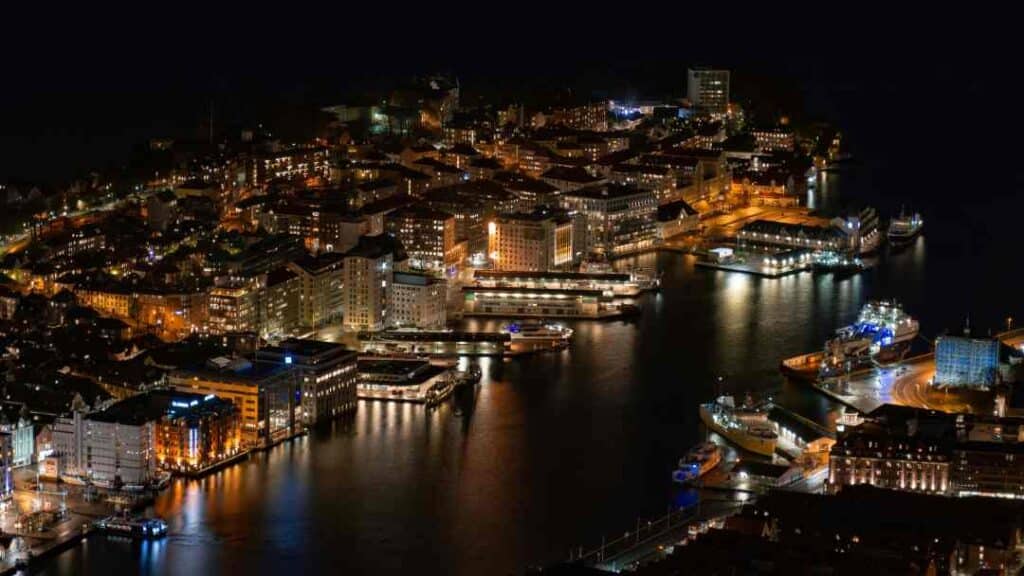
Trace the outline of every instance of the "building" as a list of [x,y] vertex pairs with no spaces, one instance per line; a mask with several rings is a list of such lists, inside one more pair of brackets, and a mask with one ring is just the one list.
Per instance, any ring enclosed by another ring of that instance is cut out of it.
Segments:
[[597,289],[567,289],[511,287],[501,286],[464,286],[462,290],[464,299],[464,314],[468,316],[493,316],[515,318],[528,317],[551,318],[605,318],[617,316],[623,313],[621,309],[611,303],[612,297]]
[[653,246],[656,234],[657,201],[653,191],[632,186],[608,183],[595,186],[591,186],[563,194],[561,200],[564,209],[582,215],[585,230],[584,237],[573,247],[576,252],[593,252],[609,254],[622,254],[644,250]]
[[1000,342],[995,339],[978,339],[967,337],[941,336],[935,339],[935,359],[936,371],[934,381],[935,386],[972,387],[990,387],[996,383],[999,371]]
[[234,332],[257,332],[260,314],[259,305],[259,288],[257,283],[249,281],[239,281],[223,286],[215,286],[210,289],[208,299],[207,330],[212,333],[219,334]]
[[538,209],[530,213],[520,213],[504,214],[488,223],[488,255],[495,270],[546,271],[571,264],[575,257],[573,231],[573,225],[571,219],[563,213],[557,213],[547,210]]
[[256,361],[278,367],[289,368],[296,372],[299,383],[298,419],[309,427],[340,415],[353,412],[356,408],[356,390],[357,378],[356,363],[357,353],[338,344],[314,340],[289,338],[274,346],[259,348]]
[[267,273],[263,288],[260,292],[260,312],[259,329],[261,336],[286,335],[291,333],[299,326],[300,304],[303,294],[302,283],[298,274],[284,266]]
[[714,116],[724,116],[728,110],[730,91],[730,72],[726,70],[718,70],[702,68],[687,70],[687,96],[694,108]]
[[425,360],[413,359],[365,359],[358,362],[359,379],[358,394],[361,399],[414,402],[427,402],[436,397],[443,396],[448,393],[453,385],[449,368],[442,365],[437,365]]
[[179,392],[187,392],[204,396],[213,395],[231,402],[239,412],[241,431],[241,443],[243,447],[266,446],[296,433],[296,393],[299,383],[290,366],[265,363],[253,363],[243,359],[219,357],[208,360],[204,364],[172,371],[168,376],[168,383]]
[[795,142],[792,130],[780,127],[775,128],[755,129],[751,131],[754,141],[754,147],[756,152],[792,152],[795,148]]
[[241,448],[241,434],[236,408],[229,402],[212,396],[163,390],[156,390],[139,394],[90,413],[76,411],[55,421],[53,435],[54,449],[62,464],[65,475],[86,479],[100,486],[150,486],[159,480],[158,469],[177,471],[193,471],[215,465],[237,454]]
[[388,319],[388,292],[393,280],[395,256],[389,236],[382,234],[375,236],[363,236],[355,247],[345,253],[343,269],[342,296],[344,312],[344,325],[347,330],[358,331],[377,331],[386,328]]
[[305,255],[288,264],[289,269],[298,275],[300,290],[298,318],[299,326],[309,329],[316,329],[328,324],[341,320],[343,311],[342,287],[344,254],[328,252],[317,256]]
[[389,298],[389,310],[388,325],[396,328],[411,327],[429,330],[439,330],[446,328],[447,318],[446,314],[447,284],[445,280],[419,273],[405,272],[395,272]]
[[813,250],[844,252],[851,250],[849,236],[837,228],[830,226],[811,226],[778,222],[767,220],[757,220],[743,226],[737,233],[737,243],[740,248],[758,249],[767,248],[805,248]]
[[415,204],[393,211],[385,216],[385,231],[397,238],[401,242],[409,257],[409,263],[411,267],[440,273],[458,264],[455,254],[456,234],[456,223],[454,215],[419,204]]
[[885,404],[869,414],[861,425],[847,429],[840,434],[831,450],[829,462],[828,489],[834,493],[846,486],[865,484],[880,488],[941,494],[948,494],[951,487],[951,457],[956,438],[955,424],[948,414]]
[[677,200],[659,206],[657,210],[657,240],[664,240],[678,235],[698,231],[700,226],[700,220],[698,212],[683,200]]
[[623,273],[561,271],[499,271],[478,269],[474,271],[474,283],[480,287],[543,288],[557,290],[597,290],[615,297],[631,298],[638,296],[644,291],[656,289],[659,285],[658,279],[639,272]]

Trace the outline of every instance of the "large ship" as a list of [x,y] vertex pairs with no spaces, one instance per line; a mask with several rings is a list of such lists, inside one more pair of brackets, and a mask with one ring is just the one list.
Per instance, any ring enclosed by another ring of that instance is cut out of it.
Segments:
[[713,442],[704,442],[691,449],[686,456],[680,459],[678,468],[672,474],[673,481],[679,483],[689,482],[698,479],[716,467],[722,460],[721,450],[718,445]]
[[883,366],[897,363],[904,358],[919,330],[918,322],[904,312],[901,306],[894,301],[871,301],[863,307],[855,323],[837,330],[836,335],[826,342],[820,367],[820,376],[827,377],[843,374],[872,364]]
[[700,418],[708,428],[743,449],[753,453],[771,457],[775,452],[778,436],[773,424],[768,421],[766,413],[745,413],[736,409],[733,396],[721,396],[713,402],[700,405]]
[[888,237],[890,242],[896,244],[903,244],[911,242],[921,231],[923,227],[923,220],[918,212],[908,216],[901,210],[900,216],[893,218],[890,222],[888,230]]

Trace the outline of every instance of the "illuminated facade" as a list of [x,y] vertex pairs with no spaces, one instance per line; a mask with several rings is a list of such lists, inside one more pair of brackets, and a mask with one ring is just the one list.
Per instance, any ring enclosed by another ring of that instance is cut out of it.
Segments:
[[208,300],[207,330],[215,334],[220,334],[232,332],[247,332],[256,331],[259,323],[259,310],[258,287],[255,282],[241,282],[226,286],[216,286],[210,289]]
[[653,247],[656,235],[656,223],[657,201],[653,191],[632,186],[613,184],[602,184],[563,194],[561,198],[563,208],[582,214],[585,222],[585,237],[573,248],[578,252],[590,251],[609,254],[620,254],[639,251]]
[[754,139],[755,150],[761,152],[792,152],[795,147],[795,142],[792,130],[781,128],[770,128],[768,129],[756,129],[751,132]]
[[344,310],[344,325],[349,331],[379,331],[386,327],[387,321],[389,288],[392,283],[394,268],[394,255],[382,238],[384,234],[376,236],[363,236],[356,247],[345,254],[343,269],[342,298]]
[[277,345],[259,349],[256,356],[259,362],[282,367],[289,367],[296,372],[299,390],[297,417],[303,424],[310,426],[356,410],[356,388],[358,376],[356,368],[357,353],[338,344],[306,339],[288,338]]
[[419,205],[412,205],[389,213],[385,217],[385,230],[400,240],[409,257],[409,263],[412,268],[440,272],[457,263],[454,252],[456,240],[456,221],[452,214]]
[[446,308],[447,284],[444,280],[421,274],[396,272],[393,277],[392,289],[389,298],[389,313],[388,324],[395,328],[410,327],[425,329],[444,329],[446,325]]
[[730,74],[728,70],[699,69],[687,69],[687,96],[693,106],[699,110],[714,115],[724,116],[728,110],[730,87]]
[[488,254],[495,270],[546,271],[572,263],[574,259],[573,226],[571,220],[564,215],[543,211],[536,211],[531,213],[517,213],[501,215],[488,224]]
[[996,383],[999,370],[999,341],[994,339],[976,339],[967,337],[939,336],[935,343],[935,360],[936,370],[934,382],[938,386],[953,386],[990,387]]
[[325,253],[315,257],[311,256],[301,257],[288,265],[290,269],[298,275],[301,287],[299,303],[299,325],[306,328],[317,328],[341,319],[343,306],[342,293],[343,271],[342,273],[343,255],[338,253]]

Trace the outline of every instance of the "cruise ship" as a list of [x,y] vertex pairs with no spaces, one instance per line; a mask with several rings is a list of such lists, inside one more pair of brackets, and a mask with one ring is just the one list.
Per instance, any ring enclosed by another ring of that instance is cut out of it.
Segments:
[[923,227],[923,220],[918,212],[908,216],[901,210],[900,216],[893,218],[890,222],[888,232],[889,241],[895,244],[903,244],[911,242],[921,231]]
[[894,301],[871,301],[863,307],[855,324],[838,329],[836,335],[826,342],[820,368],[820,376],[827,377],[839,375],[868,365],[872,363],[883,366],[897,363],[904,358],[919,330],[918,322],[904,312],[901,306]]
[[678,468],[672,474],[673,481],[679,483],[689,482],[698,479],[716,467],[722,460],[721,450],[718,445],[712,442],[705,442],[691,449],[686,456],[680,459]]
[[744,413],[736,409],[733,396],[721,396],[713,402],[700,405],[700,417],[708,429],[722,436],[729,441],[743,449],[753,453],[769,457],[773,455],[778,441],[778,436],[773,424],[768,421],[766,413]]

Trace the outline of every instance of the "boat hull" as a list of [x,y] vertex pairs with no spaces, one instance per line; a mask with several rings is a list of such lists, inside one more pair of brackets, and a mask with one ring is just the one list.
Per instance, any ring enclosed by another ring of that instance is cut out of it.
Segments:
[[769,457],[774,456],[777,440],[753,436],[741,430],[727,428],[715,421],[711,411],[703,404],[700,408],[700,416],[702,421],[708,429],[718,434],[737,446],[749,452]]

